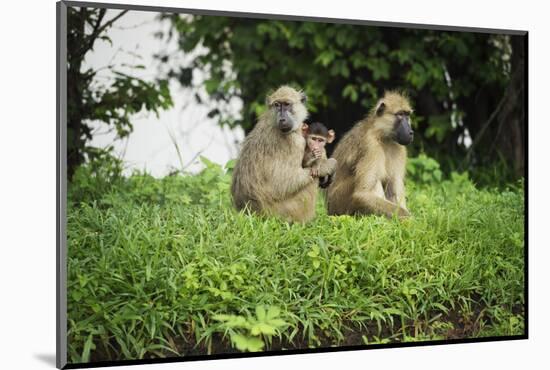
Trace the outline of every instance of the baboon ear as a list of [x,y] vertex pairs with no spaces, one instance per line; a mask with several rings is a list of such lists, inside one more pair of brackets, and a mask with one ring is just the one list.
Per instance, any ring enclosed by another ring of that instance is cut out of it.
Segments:
[[333,142],[335,138],[335,134],[334,130],[330,129],[329,131],[328,129],[327,143],[331,143]]
[[384,102],[380,102],[376,109],[376,115],[378,116],[382,116],[384,114],[386,107]]
[[306,96],[305,92],[301,91],[303,92],[300,92],[301,98],[301,103],[304,104],[307,102],[307,94]]
[[306,123],[303,123],[302,128],[301,127],[302,134],[304,137],[307,136],[309,127]]
[[271,100],[269,96],[270,95],[266,96],[265,103],[269,108],[271,105]]

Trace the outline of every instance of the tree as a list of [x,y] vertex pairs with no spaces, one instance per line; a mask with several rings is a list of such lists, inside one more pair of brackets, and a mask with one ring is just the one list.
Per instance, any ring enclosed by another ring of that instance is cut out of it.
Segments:
[[[523,175],[524,150],[523,146],[524,130],[523,101],[518,94],[504,96],[517,90],[517,84],[523,86],[523,37],[483,33],[473,33],[291,21],[265,20],[212,16],[164,15],[171,21],[182,51],[189,52],[199,47],[207,50],[194,59],[189,68],[174,72],[185,86],[193,84],[190,71],[196,68],[205,71],[207,78],[203,84],[212,99],[225,103],[236,96],[244,102],[242,117],[235,117],[217,108],[209,113],[218,118],[221,125],[240,126],[249,132],[264,107],[264,97],[269,90],[285,83],[291,83],[303,88],[309,96],[309,107],[313,118],[336,129],[338,138],[367,113],[385,89],[396,89],[408,91],[416,107],[417,136],[416,149],[425,151],[451,168],[492,164],[502,155],[513,163],[517,175]],[[468,147],[470,136],[475,145]],[[492,138],[501,138],[488,145]],[[514,124],[509,119],[510,115],[514,116]]]
[[[142,79],[117,71],[115,66],[109,64],[106,68],[113,72],[114,76],[109,84],[103,84],[95,79],[98,71],[90,68],[83,70],[83,62],[87,53],[93,50],[94,46],[98,40],[110,41],[107,32],[110,27],[128,11],[121,11],[109,20],[106,19],[107,10],[103,8],[84,8],[68,7],[67,36],[67,101],[68,105],[67,126],[67,151],[68,178],[71,179],[77,167],[83,163],[86,158],[92,159],[101,152],[98,148],[89,147],[88,143],[92,136],[90,120],[98,120],[115,129],[119,138],[123,138],[131,133],[133,127],[131,121],[131,115],[144,109],[158,114],[159,109],[165,109],[173,105],[166,80],[159,80],[155,82],[148,82]],[[138,65],[132,67],[138,69],[145,67]]]

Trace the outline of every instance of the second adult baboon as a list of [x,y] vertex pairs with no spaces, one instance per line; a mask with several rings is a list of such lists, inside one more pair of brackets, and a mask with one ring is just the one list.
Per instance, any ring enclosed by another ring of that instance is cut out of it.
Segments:
[[257,213],[278,216],[288,221],[303,222],[309,221],[314,217],[318,178],[334,173],[335,163],[327,161],[319,170],[317,177],[311,175],[310,169],[301,168],[305,147],[305,139],[302,134],[302,125],[307,116],[307,111],[304,104],[306,99],[305,94],[287,86],[282,86],[266,98],[268,109],[260,118],[257,124],[245,139],[233,173],[231,191],[234,205],[238,209],[246,208]]
[[403,218],[409,215],[406,205],[404,179],[407,154],[405,146],[412,142],[413,136],[410,119],[410,115],[412,111],[408,98],[402,94],[395,92],[386,92],[366,118],[356,124],[342,139],[336,146],[333,156],[337,161],[336,175],[327,193],[328,213],[333,215],[346,214],[376,214],[391,217],[394,213]]

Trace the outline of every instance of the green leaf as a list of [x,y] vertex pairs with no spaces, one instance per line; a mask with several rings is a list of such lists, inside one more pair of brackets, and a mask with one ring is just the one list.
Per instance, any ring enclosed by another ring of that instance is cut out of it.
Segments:
[[94,343],[93,342],[93,334],[90,334],[87,338],[86,343],[85,341],[84,345],[81,358],[83,363],[85,363],[90,361],[90,356],[91,350],[95,349],[96,347]]
[[263,306],[259,305],[257,306],[256,307],[256,315],[258,320],[260,321],[264,321],[266,317],[266,312]]
[[269,335],[273,335],[277,334],[275,328],[265,323],[256,323],[258,324],[253,325],[251,329],[251,334],[255,336],[257,336],[261,334]]
[[429,126],[426,131],[426,137],[435,137],[438,142],[442,142],[445,138],[452,130],[452,126],[450,122],[449,114],[443,114],[439,115],[435,115],[428,118],[428,124]]
[[268,309],[267,314],[267,319],[270,320],[275,318],[279,316],[280,312],[280,310],[278,307],[274,306],[270,306]]
[[358,98],[358,94],[357,90],[355,86],[350,84],[345,87],[342,93],[342,96],[345,97],[349,97],[352,102],[356,102]]
[[314,61],[315,64],[320,64],[324,67],[327,67],[333,61],[335,57],[335,53],[331,50],[325,50],[319,54]]
[[320,251],[319,247],[316,245],[314,246],[313,246],[311,251],[307,253],[308,256],[314,258],[318,256]]
[[269,325],[270,325],[276,328],[279,328],[287,325],[287,322],[281,319],[273,318],[275,319],[271,319],[268,321]]
[[263,349],[264,345],[263,341],[258,338],[245,336],[240,334],[231,334],[231,339],[234,344],[240,351],[244,351],[257,352]]
[[213,318],[215,320],[224,322],[226,327],[233,328],[246,328],[249,326],[247,321],[244,317],[235,315],[230,315],[220,314],[218,315],[214,315]]
[[204,85],[207,92],[207,93],[211,95],[212,94],[218,89],[220,85],[220,81],[216,79],[212,78],[205,81],[204,80]]
[[323,36],[319,33],[317,33],[314,37],[314,43],[317,48],[322,50],[323,49],[325,48],[326,44],[325,37]]
[[236,164],[236,159],[232,159],[228,161],[225,165],[225,169],[230,170],[234,169],[234,168]]

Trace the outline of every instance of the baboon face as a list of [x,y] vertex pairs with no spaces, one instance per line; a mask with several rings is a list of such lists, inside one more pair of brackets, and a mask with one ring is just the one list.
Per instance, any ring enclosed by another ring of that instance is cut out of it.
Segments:
[[414,136],[414,132],[411,126],[411,122],[410,117],[412,110],[407,99],[401,95],[396,93],[389,93],[378,103],[376,110],[376,114],[379,118],[385,135],[401,145],[407,145],[411,143]]
[[271,113],[272,121],[282,133],[287,134],[301,128],[303,122],[307,117],[307,111],[304,104],[306,100],[305,94],[287,86],[283,86],[277,90],[267,98],[267,103]]
[[410,144],[413,140],[414,132],[411,127],[410,120],[410,112],[406,111],[400,111],[395,113],[394,130],[394,140],[398,143],[402,145],[406,145]]
[[328,129],[322,124],[318,122],[315,122],[310,125],[306,124],[303,124],[302,129],[303,136],[306,138],[306,142],[307,148],[311,151],[317,151],[324,150],[325,144],[333,142],[335,138],[335,134],[334,130]]
[[327,142],[328,142],[328,138],[319,135],[311,134],[313,135],[308,135],[306,139],[306,143],[308,148],[313,151],[324,150],[324,148]]

